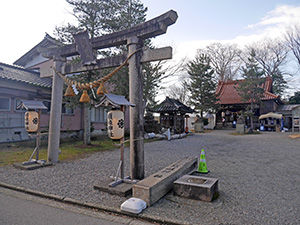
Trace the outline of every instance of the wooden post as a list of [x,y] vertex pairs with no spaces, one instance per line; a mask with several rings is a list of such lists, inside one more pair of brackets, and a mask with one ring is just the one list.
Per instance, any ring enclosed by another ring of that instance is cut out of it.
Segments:
[[[90,105],[89,107],[88,103],[84,103],[84,144],[87,145],[91,145],[91,132],[89,132],[91,128],[91,123],[90,125],[91,118],[91,114]],[[87,122],[88,121],[90,122]]]
[[[121,157],[120,159],[122,164],[121,165],[121,180],[124,180],[124,141],[125,131],[124,134],[122,138],[120,139],[121,153]],[[121,104],[120,109],[124,114],[124,119],[125,117],[125,107],[126,106],[122,105]],[[125,120],[124,122],[124,131],[125,129]]]
[[[142,53],[138,52],[132,56],[129,61],[129,101],[137,106],[130,108],[130,179],[144,179],[144,152],[143,129],[143,82],[141,66],[141,54]],[[128,50],[128,54],[130,54],[142,47],[142,42],[140,38],[136,37],[132,37],[127,39]]]
[[188,121],[189,116],[187,115],[184,117],[186,118],[186,122],[185,133],[188,133],[189,132]]
[[41,109],[39,109],[38,112],[38,121],[39,119],[38,124],[37,136],[36,143],[36,160],[39,160],[39,155],[40,139],[40,131],[41,115]]
[[[59,153],[60,135],[61,122],[62,100],[63,84],[63,80],[58,74],[54,73],[53,75],[52,90],[51,105],[50,122],[49,127],[48,150],[48,161],[53,163],[57,163],[59,159],[58,157]],[[65,60],[61,57],[54,57],[54,67],[57,71],[61,71],[61,67]]]

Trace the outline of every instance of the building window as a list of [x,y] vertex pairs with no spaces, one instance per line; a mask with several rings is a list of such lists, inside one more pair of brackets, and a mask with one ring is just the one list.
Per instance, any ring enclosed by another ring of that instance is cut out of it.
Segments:
[[70,115],[74,115],[74,109],[72,107],[68,106],[70,104],[66,103],[63,103],[62,106],[62,113],[65,114]]
[[11,99],[9,98],[0,97],[0,111],[10,111],[11,101]]
[[91,121],[94,122],[106,122],[107,120],[107,112],[105,108],[103,107],[99,107],[97,108],[91,108]]

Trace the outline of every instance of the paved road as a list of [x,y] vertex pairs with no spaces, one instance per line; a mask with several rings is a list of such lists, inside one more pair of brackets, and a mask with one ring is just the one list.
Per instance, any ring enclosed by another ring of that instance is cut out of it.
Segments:
[[102,225],[121,225],[128,224],[132,225],[137,224],[150,224],[128,218],[116,216],[104,213],[94,211],[53,201],[33,196],[2,188],[0,188],[0,224],[5,225],[25,225],[23,224],[38,225],[42,224],[45,225],[75,224]]

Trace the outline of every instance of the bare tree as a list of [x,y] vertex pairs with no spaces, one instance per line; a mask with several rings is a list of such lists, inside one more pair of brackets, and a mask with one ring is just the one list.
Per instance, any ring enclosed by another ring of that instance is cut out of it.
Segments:
[[171,77],[175,77],[182,73],[185,68],[186,58],[183,58],[176,62],[177,63],[172,63],[165,60],[163,61],[144,63],[142,68],[143,76],[143,98],[145,102],[146,108],[150,108],[154,107],[157,103],[156,96],[158,95],[159,91],[165,89],[164,85],[165,86],[169,86],[170,81]]
[[166,91],[166,95],[171,98],[176,99],[183,103],[184,104],[188,104],[189,95],[188,86],[188,79],[186,76],[182,75],[179,79],[178,83],[172,85],[168,87],[168,88]]
[[266,76],[270,76],[273,81],[273,92],[276,94],[281,95],[287,87],[287,83],[283,76],[288,74],[284,71],[284,67],[286,63],[287,56],[289,51],[284,42],[278,39],[265,39],[258,42],[253,43],[250,45],[246,46],[246,55],[248,55],[254,51],[254,55],[253,56],[255,60],[259,63],[259,65],[263,70]]
[[292,51],[298,62],[298,63],[300,67],[300,24],[298,24],[291,27],[286,31],[285,36],[286,44],[288,48]]
[[217,75],[218,79],[221,81],[231,80],[235,78],[238,72],[241,65],[241,61],[239,56],[241,52],[241,50],[234,44],[228,44],[214,43],[204,48],[206,49],[198,49],[199,53],[206,54],[211,60],[211,65]]

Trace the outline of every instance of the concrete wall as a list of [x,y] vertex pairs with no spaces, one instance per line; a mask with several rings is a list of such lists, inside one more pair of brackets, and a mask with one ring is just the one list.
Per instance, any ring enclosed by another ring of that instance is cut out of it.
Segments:
[[53,65],[53,60],[47,60],[45,61],[44,61],[35,65],[31,65],[28,69],[37,69],[40,73],[40,77],[53,77],[53,69],[51,68]]
[[25,66],[23,67],[28,68],[29,68],[42,62],[44,62],[48,60],[49,59],[45,58],[40,54],[39,55],[35,57],[30,60],[27,61]]

